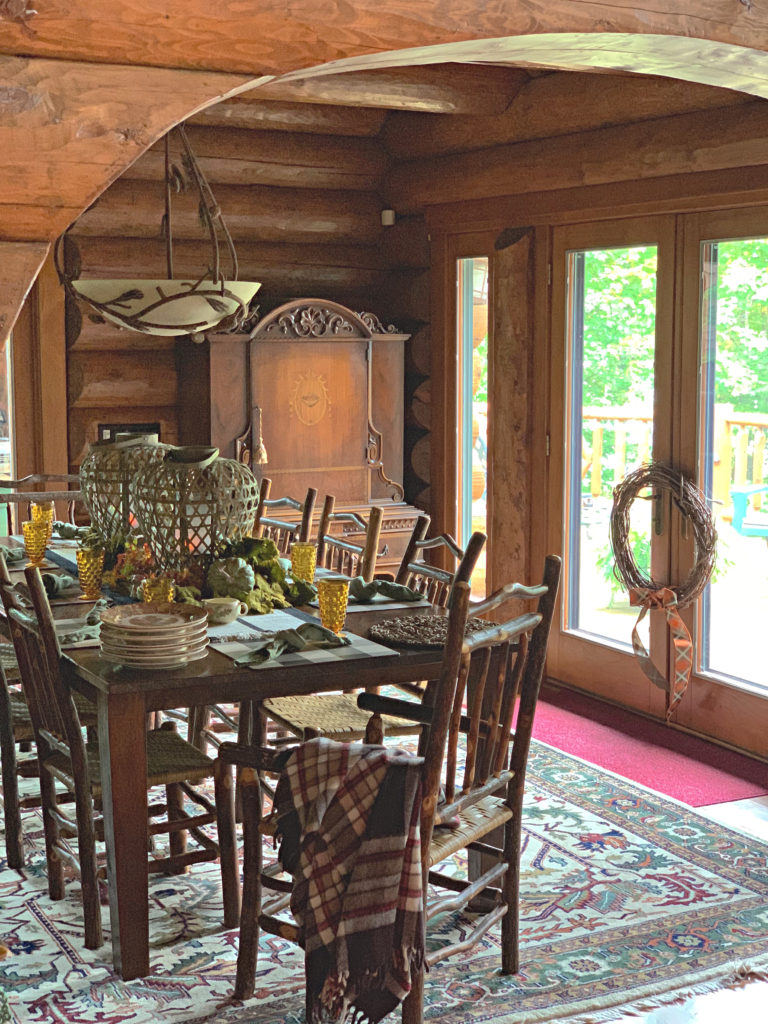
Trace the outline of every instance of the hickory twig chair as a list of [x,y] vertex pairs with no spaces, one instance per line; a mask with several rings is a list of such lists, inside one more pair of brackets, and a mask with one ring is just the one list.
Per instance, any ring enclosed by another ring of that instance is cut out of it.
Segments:
[[[425,537],[430,523],[430,516],[419,516],[395,577],[396,583],[405,585],[420,593],[436,607],[444,608],[448,604],[452,587],[457,579],[469,580],[486,541],[486,535],[481,532],[473,533],[464,551],[448,533],[429,538]],[[438,553],[453,562],[454,568],[449,570],[443,566],[430,564],[423,558],[424,552]]]
[[[31,503],[41,501],[53,501],[60,505],[66,503],[68,521],[74,524],[77,503],[82,501],[82,495],[79,489],[79,476],[71,474],[58,475],[48,474],[32,474],[17,480],[0,479],[0,504],[5,505],[6,525],[6,534],[10,535],[20,531],[21,512],[22,506],[28,519]],[[52,484],[62,485],[62,489],[53,491],[45,489]],[[12,509],[14,505],[18,507],[14,517]],[[78,484],[77,488],[72,489],[69,484]]]
[[[317,565],[351,577],[361,575],[366,582],[370,582],[374,577],[384,511],[378,506],[372,506],[367,520],[356,512],[335,512],[335,496],[326,495],[318,529]],[[351,525],[352,531],[364,534],[363,544],[357,544],[331,533],[331,528],[334,523],[341,524],[343,531],[345,524]]]
[[[38,568],[27,568],[25,574],[34,610],[33,616],[14,607],[12,590],[0,583],[0,594],[6,611],[34,731],[40,769],[40,783],[50,899],[64,898],[64,863],[74,868],[81,876],[86,948],[96,948],[103,943],[97,878],[107,870],[97,864],[96,840],[103,835],[103,819],[94,811],[100,805],[101,789],[98,745],[84,740],[76,705],[61,670],[62,657],[48,601]],[[147,787],[165,786],[166,806],[149,806],[150,818],[167,812],[166,820],[134,824],[147,829],[148,847],[152,848],[154,835],[169,833],[169,855],[148,860],[148,870],[179,874],[190,864],[220,857],[225,925],[234,928],[239,918],[239,883],[234,828],[234,804],[231,771],[223,762],[211,760],[176,734],[173,722],[147,734]],[[75,818],[67,816],[59,804],[54,779],[74,794]],[[215,788],[215,805],[191,786],[213,775]],[[218,824],[218,843],[202,831],[203,825]],[[186,832],[194,836],[201,849],[186,851]],[[202,808],[202,813],[189,813],[184,806],[184,797]],[[76,836],[77,854],[65,841]]]
[[[420,516],[417,520],[412,538],[407,548],[396,580],[410,586],[423,580],[426,592],[437,599],[436,608],[445,608],[455,582],[469,582],[486,537],[481,531],[473,534],[463,552],[451,538],[442,536],[430,541],[422,540],[430,521],[428,516]],[[328,694],[321,694],[267,699],[263,703],[263,708],[268,717],[302,740],[318,736],[345,742],[361,739],[366,735],[370,716],[361,710],[353,693]],[[414,556],[421,550],[438,548],[444,545],[460,560],[453,572],[428,565],[420,561],[407,561],[408,555]],[[382,720],[382,726],[387,735],[405,735],[419,732],[421,727],[413,722],[394,715],[386,715]],[[417,683],[400,683],[397,687],[420,698],[424,689]]]
[[[519,900],[522,802],[533,721],[544,670],[547,646],[560,577],[560,558],[548,555],[541,584],[530,588],[510,583],[480,605],[482,612],[490,612],[512,599],[535,602],[535,609],[465,638],[464,633],[468,609],[469,585],[457,582],[448,621],[440,678],[430,683],[420,704],[362,693],[359,700],[375,710],[411,716],[425,725],[418,751],[424,758],[422,770],[421,840],[424,913],[427,924],[440,915],[470,906],[476,915],[470,935],[444,945],[427,949],[426,968],[475,945],[489,929],[501,923],[501,971],[507,975],[519,971]],[[262,802],[258,772],[274,767],[274,751],[222,745],[221,757],[242,766],[244,821],[244,901],[235,996],[244,1000],[253,994],[259,928],[293,940],[302,938],[296,926],[274,915],[288,904],[285,895],[262,909],[262,890],[291,891],[275,870],[262,871],[260,830],[269,832],[262,820]],[[479,877],[463,879],[440,870],[438,865],[465,848],[483,856]],[[412,989],[403,1004],[404,1024],[423,1024],[424,969],[412,975]],[[466,764],[460,769],[459,735],[466,735]]]
[[[35,734],[26,699],[20,687],[19,669],[13,645],[2,643],[0,647],[0,761],[2,768],[2,788],[5,834],[6,858],[9,867],[19,869],[24,866],[23,837],[21,810],[40,806],[40,791],[21,797],[19,791],[19,779],[39,777],[39,767],[34,749]],[[0,553],[0,585],[6,589],[10,601],[22,611],[19,595],[10,577],[4,557]],[[76,701],[82,724],[90,728],[96,725],[96,707],[79,693]],[[19,758],[16,751],[17,744],[27,756]]]
[[[269,498],[272,482],[268,477],[261,480],[259,500],[253,531],[254,538],[266,537],[273,540],[282,556],[288,554],[291,545],[294,541],[307,542],[311,536],[312,522],[317,495],[317,491],[314,487],[308,489],[303,503],[291,497]],[[290,509],[301,513],[300,521],[292,522],[280,518],[280,513]]]
[[[262,875],[262,791],[259,773],[274,771],[275,749],[244,746],[224,743],[220,749],[220,755],[225,761],[240,766],[243,807],[243,865],[244,901],[241,922],[235,993],[235,999],[246,999],[253,996],[259,929],[296,941],[300,939],[298,927],[274,916],[288,905],[291,885],[270,873]],[[462,660],[463,637],[470,588],[465,584],[460,584],[451,610],[438,687],[444,698],[438,705],[433,731],[435,745],[447,735],[453,696]],[[282,893],[276,902],[262,910],[262,893],[264,886]]]

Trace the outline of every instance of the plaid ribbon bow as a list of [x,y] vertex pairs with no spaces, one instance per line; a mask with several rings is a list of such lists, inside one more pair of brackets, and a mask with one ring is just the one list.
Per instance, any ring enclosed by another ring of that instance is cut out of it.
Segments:
[[[630,591],[630,605],[642,608],[632,631],[633,650],[646,676],[658,687],[665,691],[667,698],[666,720],[669,721],[687,688],[692,668],[692,642],[690,634],[680,615],[675,591],[666,586],[655,591],[649,589],[635,588]],[[657,609],[666,613],[667,623],[672,634],[674,650],[674,663],[673,678],[671,682],[660,673],[645,648],[638,632],[638,627],[650,609]]]

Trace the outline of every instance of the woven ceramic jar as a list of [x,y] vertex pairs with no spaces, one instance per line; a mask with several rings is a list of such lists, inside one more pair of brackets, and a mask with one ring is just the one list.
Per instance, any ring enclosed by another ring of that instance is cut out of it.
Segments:
[[80,467],[80,486],[91,521],[107,544],[115,538],[127,536],[136,526],[137,519],[132,489],[133,480],[141,469],[150,464],[161,461],[171,446],[158,443],[157,435],[147,434],[135,435],[117,435],[116,440],[96,442],[92,444]]
[[254,526],[259,498],[259,484],[252,472],[243,463],[218,457],[218,449],[176,448],[169,451],[163,460],[146,465],[136,476],[133,489],[139,526],[160,571],[173,571],[202,564],[207,566],[218,556],[224,543],[251,535]]

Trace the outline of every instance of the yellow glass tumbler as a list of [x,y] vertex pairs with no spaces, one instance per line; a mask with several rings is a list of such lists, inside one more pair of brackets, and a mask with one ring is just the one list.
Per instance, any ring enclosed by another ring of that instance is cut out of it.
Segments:
[[49,537],[47,524],[43,521],[36,521],[30,520],[22,524],[25,551],[29,560],[28,567],[39,567],[43,561]]
[[317,545],[309,542],[295,542],[291,548],[291,569],[294,579],[299,579],[313,584],[316,569]]
[[318,580],[317,584],[320,615],[322,625],[336,634],[340,633],[344,625],[348,598],[349,580],[337,578],[323,578]]
[[79,582],[82,592],[80,600],[96,600],[100,597],[101,592],[104,558],[104,550],[95,548],[83,548],[76,551]]
[[54,503],[50,501],[42,501],[40,502],[32,502],[30,509],[32,522],[44,523],[47,530],[47,540],[50,541],[52,535],[52,531],[55,513]]
[[166,577],[160,577],[150,576],[145,578],[141,588],[141,592],[142,600],[148,603],[152,602],[167,603],[172,602],[174,597],[175,587],[174,581]]

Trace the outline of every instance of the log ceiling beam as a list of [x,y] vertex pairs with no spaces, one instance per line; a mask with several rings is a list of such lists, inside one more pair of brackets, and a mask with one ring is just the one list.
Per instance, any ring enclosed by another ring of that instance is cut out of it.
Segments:
[[49,242],[5,243],[0,241],[0,346],[4,345],[21,307],[49,251]]
[[700,110],[737,105],[753,99],[747,94],[673,79],[628,75],[595,75],[590,73],[557,72],[530,79],[505,111],[497,115],[438,118],[396,111],[389,115],[382,131],[382,139],[389,153],[397,160],[407,160],[592,130],[612,125],[641,121]]
[[[768,7],[734,0],[690,0],[685,5],[665,0],[651,9],[637,7],[631,0],[600,0],[577,4],[570,0],[520,0],[513,4],[485,4],[472,0],[320,0],[265,0],[248,6],[237,0],[164,0],[159,18],[156,0],[45,0],[38,10],[32,0],[6,0],[0,4],[0,64],[0,240],[48,241],[59,233],[169,127],[218,100],[275,77],[294,82],[313,77],[446,62],[576,70],[614,69],[701,82],[768,97]],[[0,312],[9,326],[11,299],[0,293]],[[25,258],[22,248],[8,257],[15,263]]]
[[189,118],[188,124],[216,127],[243,128],[251,131],[267,130],[353,137],[373,137],[378,135],[387,116],[387,110],[358,107],[345,107],[313,103],[290,103],[264,100],[256,90],[214,105]]
[[529,79],[526,72],[515,68],[456,64],[400,67],[296,78],[270,82],[259,88],[258,96],[264,99],[403,110],[434,114],[488,115],[504,112]]
[[137,69],[75,62],[0,57],[0,210],[0,240],[53,240],[129,165],[173,125],[217,94],[222,97],[249,84],[240,76],[146,68],[141,71],[141,93],[137,94]]
[[[652,74],[652,68],[635,65],[658,63],[670,38],[677,37],[695,51],[703,39],[746,47],[760,47],[768,36],[768,10],[763,5],[732,0],[665,0],[652,6],[639,6],[632,0],[600,0],[577,4],[570,0],[518,0],[514,3],[479,3],[475,0],[403,0],[395,6],[378,0],[262,0],[257,4],[243,4],[241,0],[164,0],[161,18],[155,0],[46,0],[38,6],[31,0],[7,0],[2,4],[0,52],[128,65],[203,69],[256,75],[274,75],[351,58],[364,60],[396,50],[404,54],[397,63],[409,65],[437,59],[418,53],[423,48],[484,40],[485,56],[445,55],[442,60],[521,61],[520,55],[508,56],[516,43],[539,39],[540,45],[526,57],[532,65],[551,66],[559,46],[550,34],[571,35],[581,51],[565,67],[574,67],[576,59],[598,66],[621,66]],[[623,64],[606,65],[597,54],[625,51]],[[640,41],[628,56],[626,34]]]

